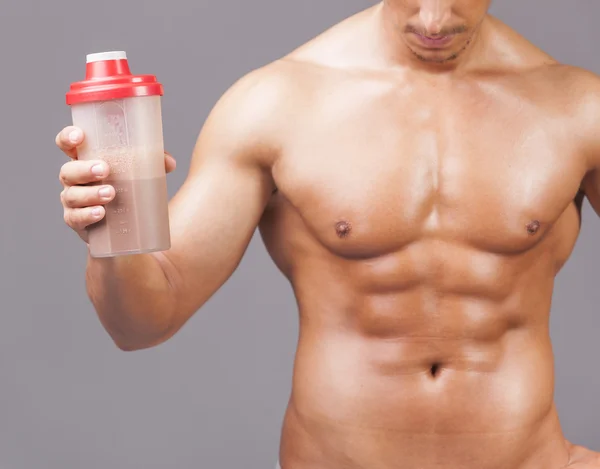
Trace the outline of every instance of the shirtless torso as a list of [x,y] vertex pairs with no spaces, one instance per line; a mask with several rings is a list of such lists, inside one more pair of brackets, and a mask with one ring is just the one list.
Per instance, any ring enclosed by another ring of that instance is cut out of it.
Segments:
[[[555,276],[569,257],[579,233],[581,203],[585,193],[595,207],[599,207],[597,168],[600,163],[600,80],[587,71],[559,64],[493,17],[485,16],[477,39],[458,67],[434,71],[427,65],[397,63],[386,49],[382,24],[385,6],[381,3],[341,23],[284,58],[248,74],[225,95],[207,121],[197,147],[187,181],[171,203],[173,250],[156,255],[176,296],[178,317],[170,317],[162,331],[126,346],[130,349],[152,346],[170,338],[234,271],[257,225],[274,262],[292,283],[299,307],[300,331],[291,398],[284,422],[280,458],[283,469],[600,469],[597,454],[572,447],[563,436],[554,404],[553,358],[549,332],[549,313]],[[109,310],[134,311],[132,304],[118,303],[105,274],[118,268],[111,260],[91,260],[88,275],[90,295],[112,337],[126,345],[125,331],[134,327],[111,317]],[[162,283],[130,280],[131,299],[144,287],[145,297],[157,305]],[[146,273],[144,257],[128,261]],[[136,329],[139,338],[150,329],[146,315],[145,326]]]
[[553,403],[553,362],[549,331],[549,314],[554,278],[573,249],[580,227],[581,183],[589,167],[585,136],[597,134],[600,115],[587,119],[586,74],[558,64],[491,17],[484,25],[489,45],[486,62],[462,73],[431,75],[419,70],[378,68],[363,51],[376,8],[353,18],[290,55],[271,69],[294,83],[294,93],[284,105],[294,118],[280,120],[281,152],[272,169],[277,190],[260,225],[264,241],[276,263],[293,284],[300,309],[300,337],[295,367],[293,391],[284,425],[281,457],[283,469],[401,469],[535,469],[564,467],[570,458]]

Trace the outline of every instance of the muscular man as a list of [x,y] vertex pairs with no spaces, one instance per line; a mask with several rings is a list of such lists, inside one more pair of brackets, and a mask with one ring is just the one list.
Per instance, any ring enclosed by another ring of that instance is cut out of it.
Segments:
[[[600,213],[600,79],[592,73],[558,63],[487,12],[491,0],[387,0],[345,20],[283,58],[245,75],[220,99],[201,130],[187,179],[170,204],[173,248],[168,252],[88,261],[87,290],[106,330],[123,351],[153,347],[171,338],[234,272],[257,226],[274,261],[293,286],[299,307],[300,329],[292,392],[282,431],[280,463],[283,469],[599,469],[600,455],[565,441],[553,400],[553,362],[549,330],[549,313],[554,279],[572,251],[580,228],[580,208],[584,195]],[[86,227],[103,217],[103,206],[115,195],[110,185],[107,198],[85,184],[107,175],[92,173],[93,162],[77,161],[76,147],[86,137],[70,126],[57,135],[57,144],[73,159],[61,169],[66,222],[86,241]],[[174,170],[174,159],[166,155],[167,170]]]

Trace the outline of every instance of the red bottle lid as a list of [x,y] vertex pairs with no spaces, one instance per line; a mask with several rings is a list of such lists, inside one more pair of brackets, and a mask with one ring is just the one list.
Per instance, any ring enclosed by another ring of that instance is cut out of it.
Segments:
[[141,96],[150,96],[163,95],[163,88],[154,75],[131,75],[126,54],[122,51],[112,51],[87,55],[86,62],[86,75],[85,80],[71,84],[70,90],[66,95],[66,101],[68,105]]

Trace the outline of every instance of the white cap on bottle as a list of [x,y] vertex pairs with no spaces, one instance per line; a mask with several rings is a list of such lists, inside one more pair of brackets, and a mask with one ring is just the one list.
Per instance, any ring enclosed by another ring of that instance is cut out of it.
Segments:
[[110,51],[106,52],[88,54],[86,57],[86,63],[101,61],[112,60],[127,59],[126,52],[124,51]]

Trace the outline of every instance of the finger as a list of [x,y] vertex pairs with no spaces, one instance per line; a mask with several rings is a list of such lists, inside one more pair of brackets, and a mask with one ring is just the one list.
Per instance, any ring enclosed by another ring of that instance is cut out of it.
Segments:
[[77,147],[83,142],[84,136],[83,131],[76,127],[72,126],[68,126],[59,132],[56,137],[55,142],[59,149],[63,151],[68,157],[75,159],[77,158]]
[[167,173],[169,173],[175,170],[176,168],[176,161],[174,157],[169,153],[165,151],[165,168]]
[[105,209],[101,206],[95,206],[91,207],[74,209],[65,209],[64,214],[64,220],[67,225],[76,231],[80,231],[93,224],[101,220],[105,214]]
[[109,185],[103,185],[99,186],[67,186],[65,190],[61,193],[61,199],[62,203],[65,208],[82,208],[99,205],[103,205],[113,200],[116,193],[113,187]]
[[99,181],[107,177],[109,173],[108,165],[102,161],[86,161],[76,160],[65,163],[62,167],[60,173],[59,178],[63,186],[73,186],[91,183]]

